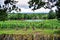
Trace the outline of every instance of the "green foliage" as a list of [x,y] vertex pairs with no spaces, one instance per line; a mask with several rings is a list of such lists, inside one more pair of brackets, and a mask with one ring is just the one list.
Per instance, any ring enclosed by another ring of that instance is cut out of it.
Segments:
[[11,2],[11,0],[5,0],[4,3],[5,4],[7,4]]
[[[7,12],[10,12],[13,10],[17,11],[18,8],[15,4],[19,1],[13,0],[4,0],[4,3],[3,7],[0,8],[6,9]],[[13,5],[10,7],[8,6]],[[21,9],[18,10],[21,11]],[[6,7],[7,6],[9,7]],[[12,7],[12,8],[11,9],[11,7]],[[7,10],[8,10],[9,11],[7,11]]]
[[[27,3],[29,4],[29,8],[34,7],[32,10],[35,10],[40,8],[44,6],[45,4],[46,3],[42,2],[42,0],[31,0]],[[37,6],[36,7],[36,5],[37,5]]]
[[50,11],[48,15],[48,19],[55,19],[56,17],[56,13],[55,13],[52,11]]
[[60,20],[60,7],[57,12],[56,10],[56,15],[58,20]]
[[44,13],[38,14],[34,13],[36,14],[32,13],[32,14],[27,13],[29,14],[17,13],[16,14],[14,13],[11,14],[8,14],[8,18],[11,20],[16,20],[27,19],[47,19],[48,18],[47,15],[49,14],[42,14]]
[[7,16],[8,18],[6,11],[7,10],[4,10],[0,9],[0,21],[4,21],[8,19]]
[[60,20],[60,0],[58,0],[57,4],[56,5],[58,9],[56,12],[57,19]]
[[[42,2],[42,0],[30,0],[28,3],[29,4],[29,8],[33,7],[33,9],[32,10],[35,10],[41,8],[43,6],[44,8],[49,8],[49,9],[52,9],[54,6],[57,6],[58,9],[58,11],[56,11],[56,15],[58,20],[60,20],[60,0],[56,1],[57,3],[53,5],[52,5],[53,6],[49,5],[49,2],[47,2],[48,5],[44,7],[44,6],[46,4],[45,2]],[[55,18],[55,14],[50,12],[48,16],[48,19],[52,19]],[[51,3],[52,3],[52,2]],[[36,5],[37,5],[37,6]],[[50,7],[51,6],[51,7]]]

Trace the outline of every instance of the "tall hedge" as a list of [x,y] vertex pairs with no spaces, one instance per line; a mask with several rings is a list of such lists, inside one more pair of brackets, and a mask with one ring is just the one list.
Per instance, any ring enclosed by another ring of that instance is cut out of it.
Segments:
[[0,21],[4,21],[7,20],[8,17],[7,16],[6,10],[0,9]]

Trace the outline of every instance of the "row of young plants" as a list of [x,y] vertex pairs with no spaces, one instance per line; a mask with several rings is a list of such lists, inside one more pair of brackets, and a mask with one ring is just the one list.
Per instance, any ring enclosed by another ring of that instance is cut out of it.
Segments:
[[19,29],[28,28],[38,28],[41,29],[39,28],[44,29],[60,29],[60,23],[57,21],[47,20],[39,22],[33,22],[21,21],[17,21],[19,20],[15,21],[14,20],[12,21],[4,21],[6,22],[1,21],[0,24],[0,28],[3,29],[10,29],[8,28],[12,29],[19,28]]

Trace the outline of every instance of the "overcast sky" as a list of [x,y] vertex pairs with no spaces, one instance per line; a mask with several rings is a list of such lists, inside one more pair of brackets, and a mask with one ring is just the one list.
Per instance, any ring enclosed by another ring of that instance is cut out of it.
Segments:
[[[29,7],[28,1],[30,0],[16,0],[19,2],[16,4],[20,9],[21,7],[21,11],[23,14],[23,12],[27,13],[27,12],[31,13],[30,12],[32,13],[33,12]],[[37,12],[40,13],[47,13],[51,10],[47,9],[41,8],[34,11],[36,14]],[[2,4],[4,4],[3,1],[5,0],[0,0],[0,4],[4,5]],[[53,9],[54,11],[54,8]]]

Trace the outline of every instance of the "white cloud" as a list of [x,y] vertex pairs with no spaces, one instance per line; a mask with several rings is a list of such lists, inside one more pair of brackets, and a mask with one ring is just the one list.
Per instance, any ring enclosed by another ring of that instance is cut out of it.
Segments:
[[[29,8],[26,9],[26,7],[28,7],[29,6],[28,1],[30,0],[16,0],[18,1],[17,6],[19,6],[21,8],[21,12],[25,12],[25,13],[29,12],[33,12],[33,11]],[[38,9],[34,11],[34,12],[38,13],[38,12],[42,13],[45,12],[43,13],[47,13],[51,10],[42,8],[40,9]]]
[[21,8],[21,14],[23,12],[27,13],[34,12],[30,9]]
[[51,10],[49,9],[44,9],[43,7],[34,11],[36,12],[40,13],[38,12],[43,13],[47,13]]
[[33,11],[29,8],[30,9],[21,8],[21,13],[47,13],[51,10],[42,8],[40,9],[36,9],[38,10]]
[[28,5],[27,2],[30,0],[16,0],[19,2],[16,4],[25,5],[25,4]]
[[4,0],[0,0],[0,4],[4,5],[2,4],[4,4]]
[[55,7],[54,7],[51,9],[55,12],[57,9],[56,5]]
[[[28,9],[29,6],[28,1],[30,0],[15,0],[19,2],[16,4],[20,9],[21,7],[21,13],[26,12],[24,13],[30,12],[28,13],[32,12],[30,13],[34,12],[29,8]],[[51,10],[47,9],[41,8],[34,11],[36,14],[37,12],[40,13],[38,12],[43,13],[47,13]],[[0,4],[4,4],[3,3],[4,0],[1,0],[0,3]],[[54,11],[56,7],[54,7],[53,9]]]
[[29,6],[28,1],[30,0],[17,0],[18,2],[16,5],[20,7],[24,7],[25,8]]
[[18,13],[14,10],[12,11],[10,12],[12,13]]

